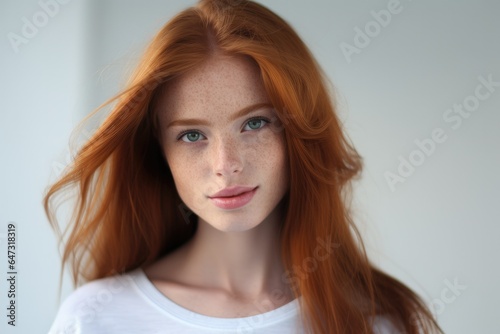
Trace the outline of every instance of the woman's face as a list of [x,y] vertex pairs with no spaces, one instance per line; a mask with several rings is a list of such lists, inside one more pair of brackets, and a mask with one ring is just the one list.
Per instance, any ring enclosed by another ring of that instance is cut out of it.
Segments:
[[[288,189],[288,169],[286,159],[284,131],[268,98],[259,75],[258,67],[245,58],[230,58],[226,56],[216,56],[209,60],[199,68],[170,82],[160,102],[161,144],[168,164],[171,170],[178,193],[186,206],[201,219],[220,231],[244,231],[256,226],[271,214]],[[253,197],[248,193],[235,199],[224,199],[210,198],[222,189],[235,186],[244,186],[254,190]]]

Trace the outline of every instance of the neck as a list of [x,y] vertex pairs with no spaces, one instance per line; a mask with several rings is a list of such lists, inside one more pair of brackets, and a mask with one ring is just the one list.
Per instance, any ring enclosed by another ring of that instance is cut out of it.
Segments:
[[187,276],[197,281],[191,283],[220,291],[239,299],[257,299],[270,296],[285,296],[286,300],[291,300],[291,292],[283,280],[284,269],[281,259],[281,247],[279,231],[281,223],[282,210],[279,205],[267,218],[256,227],[246,231],[230,232],[223,232],[218,230],[198,217],[198,227],[195,235],[185,246],[186,259],[183,270]]

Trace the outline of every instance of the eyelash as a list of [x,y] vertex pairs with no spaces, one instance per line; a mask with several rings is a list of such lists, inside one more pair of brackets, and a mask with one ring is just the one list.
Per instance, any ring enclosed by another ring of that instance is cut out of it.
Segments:
[[[259,120],[266,122],[260,127],[261,128],[249,130],[252,131],[256,131],[261,129],[267,124],[271,122],[268,118],[260,116],[256,116],[258,117],[253,117],[249,119],[245,122],[245,125],[252,121]],[[200,131],[192,129],[190,129],[182,132],[178,135],[177,140],[178,141],[182,140],[182,136],[183,138],[186,134],[193,133],[197,133],[204,136]],[[189,142],[191,141],[185,141],[188,143],[195,143],[199,141],[200,140],[196,140],[196,141]]]

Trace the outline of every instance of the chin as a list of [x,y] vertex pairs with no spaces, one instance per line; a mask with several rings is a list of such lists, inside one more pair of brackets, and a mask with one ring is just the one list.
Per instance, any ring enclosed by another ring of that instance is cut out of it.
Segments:
[[[235,219],[224,219],[218,218],[220,219],[213,219],[205,220],[205,223],[208,224],[215,229],[224,232],[244,232],[252,229],[260,225],[261,221],[243,221]],[[210,221],[215,222],[211,223]]]
[[261,223],[253,223],[247,224],[243,223],[239,222],[241,223],[230,223],[224,226],[221,227],[224,228],[219,230],[223,231],[222,230],[226,232],[244,232],[252,229],[258,226]]

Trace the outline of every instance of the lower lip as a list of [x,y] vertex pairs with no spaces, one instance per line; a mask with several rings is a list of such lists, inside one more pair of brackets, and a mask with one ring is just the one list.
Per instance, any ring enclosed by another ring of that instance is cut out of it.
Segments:
[[239,208],[245,205],[250,202],[253,197],[256,193],[257,187],[251,191],[243,193],[237,196],[231,197],[216,197],[210,198],[213,203],[218,207],[224,209],[234,209]]

